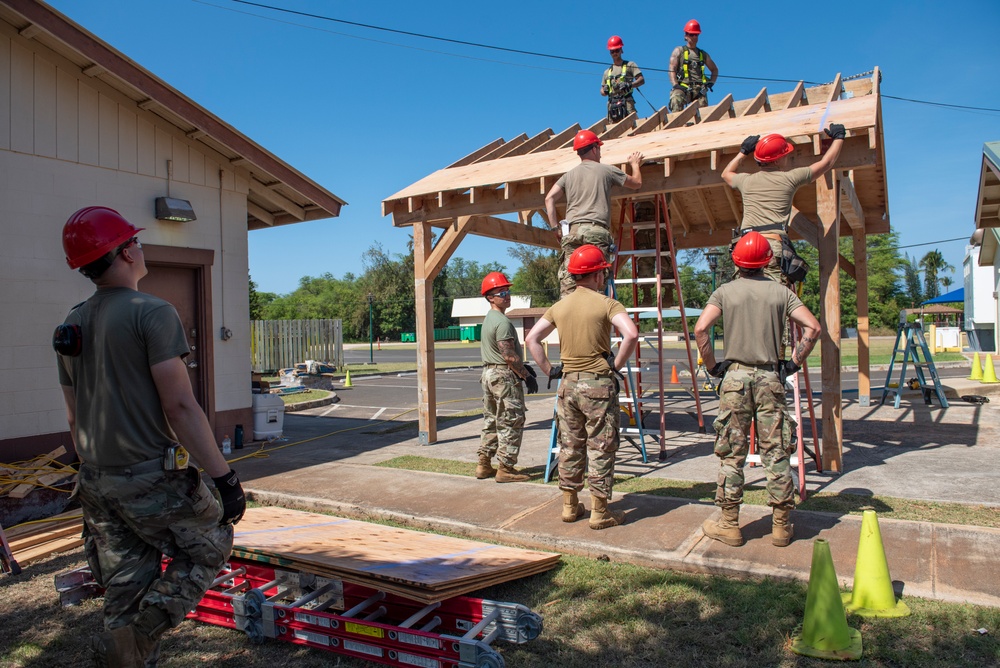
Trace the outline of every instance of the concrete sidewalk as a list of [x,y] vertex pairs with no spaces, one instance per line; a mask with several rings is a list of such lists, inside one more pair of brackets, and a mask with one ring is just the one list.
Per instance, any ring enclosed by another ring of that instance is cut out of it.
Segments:
[[[263,502],[330,511],[350,518],[385,517],[413,526],[530,547],[689,572],[809,579],[813,538],[828,539],[841,583],[852,582],[861,520],[860,516],[800,511],[793,513],[797,540],[785,549],[770,545],[770,515],[767,507],[744,505],[741,519],[746,545],[734,549],[702,536],[701,522],[718,512],[713,504],[641,494],[616,494],[611,508],[626,511],[627,524],[603,531],[591,531],[585,519],[569,524],[560,521],[561,496],[554,484],[519,483],[500,485],[491,480],[372,466],[403,454],[475,462],[481,421],[478,416],[439,423],[438,443],[420,447],[413,424],[391,429],[373,422],[310,416],[306,413],[285,416],[285,441],[273,444],[269,458],[246,458],[235,465],[253,497]],[[1000,452],[1000,406],[960,404],[946,410],[925,406],[917,395],[897,411],[890,406],[862,408],[847,401],[844,411],[844,474],[817,473],[810,467],[806,476],[808,490],[988,505],[1000,513],[996,488],[996,459]],[[879,518],[890,574],[904,595],[1000,607],[1000,530]],[[655,450],[644,464],[637,448],[623,440],[616,471],[620,474],[698,481],[713,487],[718,465],[710,436],[696,433],[694,420],[685,413],[692,407],[682,399],[673,404],[669,422],[680,430],[667,432],[666,462],[659,462]],[[531,401],[519,466],[541,471],[548,455],[553,399],[544,395]],[[763,470],[747,468],[747,484],[763,484]],[[705,420],[710,433],[715,404],[707,404]],[[580,497],[590,509],[589,496]]]

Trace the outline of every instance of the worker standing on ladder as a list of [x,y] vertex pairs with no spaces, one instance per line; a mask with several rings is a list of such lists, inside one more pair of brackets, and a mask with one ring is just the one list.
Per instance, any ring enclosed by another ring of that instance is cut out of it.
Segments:
[[[559,486],[563,493],[562,521],[573,522],[586,512],[577,497],[583,487],[584,475],[589,469],[588,481],[593,504],[589,524],[591,529],[604,529],[624,523],[624,513],[608,511],[613,489],[615,458],[619,443],[620,421],[616,372],[625,366],[637,345],[638,331],[622,304],[598,292],[609,264],[597,246],[584,245],[574,251],[568,265],[578,289],[548,309],[526,337],[526,345],[542,371],[551,378],[560,378],[556,410],[559,439]],[[559,331],[560,365],[552,366],[541,343],[555,329]],[[623,337],[616,356],[612,356],[610,343],[613,324]]]
[[[772,261],[764,270],[765,275],[786,285],[802,281],[808,268],[797,256],[787,236],[787,228],[791,215],[793,195],[801,187],[816,180],[832,168],[840,154],[846,135],[844,125],[832,124],[825,131],[834,141],[819,161],[809,166],[793,168],[794,145],[780,134],[769,134],[762,138],[756,135],[748,137],[743,141],[740,151],[729,163],[720,176],[732,188],[740,191],[743,199],[743,217],[740,230],[744,234],[751,229],[761,233],[770,243],[773,253]],[[751,153],[761,169],[755,173],[738,173],[741,165]]]
[[[641,166],[643,158],[642,152],[633,152],[628,159],[632,174],[627,174],[617,167],[600,163],[602,141],[591,130],[581,130],[574,138],[573,147],[582,162],[558,179],[546,195],[545,204],[550,228],[555,232],[561,244],[559,275],[561,298],[574,291],[575,283],[567,267],[569,258],[576,249],[588,244],[598,247],[604,255],[606,264],[611,265],[613,243],[610,230],[611,190],[615,185],[637,190],[642,186]],[[567,201],[566,218],[569,224],[568,234],[563,235],[556,204],[565,195]],[[598,289],[603,291],[605,275],[603,271]]]
[[[190,352],[187,335],[175,309],[168,302],[138,291],[138,281],[148,273],[137,229],[114,210],[104,207],[87,207],[74,213],[63,227],[63,244],[68,264],[94,282],[98,289],[88,300],[73,308],[53,338],[72,441],[82,462],[73,496],[81,504],[84,520],[84,553],[97,583],[104,588],[104,632],[93,636],[92,645],[97,666],[124,667],[157,665],[160,637],[194,609],[230,555],[233,539],[233,525],[240,520],[247,504],[238,478],[216,446],[210,424],[194,396],[184,359]],[[186,447],[214,482],[221,505],[204,483],[197,467],[188,466]],[[164,554],[172,558],[165,570],[161,565]]]
[[[522,379],[526,385],[528,394],[537,393],[538,386],[534,371],[524,364],[523,352],[514,326],[504,313],[511,305],[510,281],[501,272],[492,272],[483,277],[481,293],[490,305],[482,326],[481,339],[483,406],[484,419],[475,478],[484,479],[494,476],[497,483],[529,481],[530,477],[515,470],[521,445],[526,412]],[[494,455],[498,458],[499,469],[493,469],[491,462]]]
[[[737,242],[731,257],[739,272],[739,279],[725,284],[713,292],[695,326],[695,335],[700,353],[711,376],[721,378],[719,412],[713,426],[716,432],[715,453],[721,460],[715,502],[721,509],[721,518],[706,520],[702,527],[706,536],[732,546],[741,546],[744,541],[739,523],[739,509],[743,500],[744,468],[749,450],[749,434],[754,418],[761,460],[766,472],[768,503],[772,508],[772,544],[781,547],[788,545],[794,536],[790,513],[795,504],[790,468],[794,423],[785,405],[785,379],[800,368],[819,339],[820,324],[794,293],[761,274],[772,258],[772,250],[766,238],[752,230]],[[778,358],[784,328],[789,318],[803,327],[803,335],[788,361]],[[717,363],[709,338],[709,329],[721,317],[725,318],[725,361]]]
[[[718,68],[708,53],[698,47],[701,30],[699,21],[691,19],[684,27],[685,45],[678,46],[672,52],[669,63],[669,74],[672,86],[669,104],[669,112],[679,112],[696,100],[700,100],[698,107],[704,107],[708,105],[707,92],[712,90],[719,74]],[[711,71],[711,76],[706,74],[706,70]]]
[[644,77],[639,67],[633,62],[622,59],[623,42],[620,36],[615,35],[608,39],[607,47],[613,60],[612,66],[606,69],[602,77],[601,90],[601,95],[608,98],[608,120],[613,123],[623,120],[627,115],[635,112],[635,106],[633,91],[644,84]]

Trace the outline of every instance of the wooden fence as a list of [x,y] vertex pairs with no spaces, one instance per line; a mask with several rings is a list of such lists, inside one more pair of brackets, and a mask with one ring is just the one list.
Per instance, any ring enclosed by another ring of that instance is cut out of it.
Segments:
[[342,321],[338,319],[322,319],[318,320],[281,320],[251,321],[251,339],[252,371],[257,372],[273,372],[311,359],[340,368],[344,366]]

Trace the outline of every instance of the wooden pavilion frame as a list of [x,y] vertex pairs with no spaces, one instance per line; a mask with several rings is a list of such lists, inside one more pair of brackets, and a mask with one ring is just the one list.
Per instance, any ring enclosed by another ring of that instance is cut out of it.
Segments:
[[[670,216],[678,249],[727,245],[742,216],[741,195],[724,184],[720,174],[748,134],[782,133],[796,144],[795,164],[810,165],[823,152],[824,128],[834,121],[846,126],[849,134],[835,168],[815,183],[798,190],[789,233],[819,248],[823,431],[822,457],[829,470],[842,471],[840,268],[857,280],[857,294],[860,404],[870,405],[870,383],[866,235],[889,232],[889,222],[878,68],[870,76],[843,81],[839,73],[832,83],[807,88],[801,81],[791,91],[770,95],[765,87],[753,99],[736,101],[729,94],[715,105],[668,114],[665,107],[646,119],[632,114],[614,125],[603,119],[589,127],[603,139],[602,162],[623,166],[633,151],[644,153],[643,186],[640,191],[614,191],[612,221],[621,220],[618,211],[624,199],[670,192]],[[570,145],[580,126],[575,125],[555,134],[550,128],[529,138],[525,133],[509,141],[497,140],[383,200],[383,215],[392,215],[395,227],[413,227],[414,242],[419,394],[418,400],[420,443],[429,444],[437,441],[431,284],[468,233],[554,249],[559,246],[545,219],[544,196],[554,182],[580,161]],[[841,235],[853,238],[855,263],[850,262],[838,252]],[[435,227],[441,234],[433,244]]]

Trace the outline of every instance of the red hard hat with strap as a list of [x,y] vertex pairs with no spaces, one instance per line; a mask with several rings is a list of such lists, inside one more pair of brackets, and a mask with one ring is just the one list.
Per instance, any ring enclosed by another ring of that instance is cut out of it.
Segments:
[[620,36],[614,35],[608,39],[607,46],[608,50],[623,49],[623,42]]
[[794,151],[794,145],[787,141],[784,136],[777,134],[769,134],[759,140],[754,150],[754,156],[755,160],[761,163],[768,163],[773,162],[789,154]]
[[584,275],[608,268],[611,266],[605,259],[602,251],[595,245],[588,244],[579,247],[572,254],[568,262],[567,268],[569,273],[575,275]]
[[684,33],[697,34],[701,34],[701,28],[699,22],[696,20],[692,19],[685,24],[684,29]]
[[573,148],[575,152],[594,144],[603,145],[603,143],[595,133],[589,130],[581,130],[576,135],[573,142]]
[[63,228],[62,241],[67,262],[71,269],[77,269],[92,263],[127,241],[145,228],[137,228],[130,223],[115,210],[101,206],[91,206],[80,209],[69,217]]
[[736,266],[746,269],[758,269],[767,266],[773,257],[773,252],[769,242],[764,236],[754,230],[743,235],[738,241],[732,253],[732,260]]
[[491,272],[484,277],[481,287],[481,293],[484,297],[490,291],[498,288],[509,287],[511,284],[502,272]]

